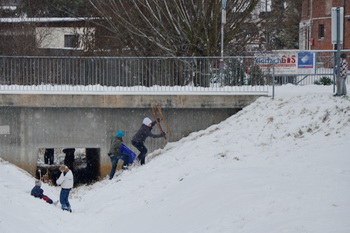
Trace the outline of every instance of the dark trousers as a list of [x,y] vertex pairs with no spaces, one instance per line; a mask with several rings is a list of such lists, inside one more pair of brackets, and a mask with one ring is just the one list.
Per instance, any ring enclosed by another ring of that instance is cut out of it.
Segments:
[[120,160],[121,158],[124,162],[123,170],[129,163],[129,155],[125,154],[119,154],[121,155],[114,156],[110,156],[112,166],[109,177],[111,177],[108,179],[112,179],[113,178],[116,171],[117,166],[119,158]]
[[48,164],[52,165],[54,162],[54,149],[46,149],[44,155],[44,160],[45,164]]
[[112,179],[115,173],[118,160],[117,156],[112,156],[110,157],[112,166],[109,177],[111,177],[108,179]]
[[143,165],[145,164],[145,160],[147,152],[148,151],[144,144],[145,143],[135,142],[137,141],[132,141],[132,145],[137,148],[140,152],[140,153],[137,157],[137,158],[140,162],[142,166]]
[[51,166],[54,162],[54,155],[46,155],[45,154],[44,159],[45,164],[50,164]]

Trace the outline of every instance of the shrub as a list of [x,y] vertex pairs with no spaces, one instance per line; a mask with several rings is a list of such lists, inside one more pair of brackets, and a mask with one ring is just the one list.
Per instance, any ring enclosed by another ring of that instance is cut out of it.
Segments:
[[333,82],[331,78],[327,77],[323,77],[319,80],[317,80],[313,83],[315,84],[318,85],[331,85]]

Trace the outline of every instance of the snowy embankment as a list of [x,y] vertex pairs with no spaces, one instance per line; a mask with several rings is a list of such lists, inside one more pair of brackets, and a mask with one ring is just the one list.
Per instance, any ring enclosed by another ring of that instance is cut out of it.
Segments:
[[[168,143],[164,149],[160,149],[149,155],[150,160],[145,166],[135,167],[110,181],[105,179],[90,186],[85,186],[74,189],[71,196],[72,213],[64,212],[57,206],[50,205],[41,200],[32,198],[29,193],[34,184],[34,177],[5,162],[0,162],[0,232],[13,233],[24,232],[28,233],[89,232],[176,233],[219,233],[231,232],[244,233],[346,233],[350,232],[350,222],[348,218],[350,210],[350,102],[348,98],[336,98],[332,96],[330,87],[317,86],[299,87],[288,85],[277,89],[275,99],[263,97],[228,119],[205,130],[193,133],[178,142]],[[44,184],[43,188],[48,196],[57,201],[59,194],[59,188]]]

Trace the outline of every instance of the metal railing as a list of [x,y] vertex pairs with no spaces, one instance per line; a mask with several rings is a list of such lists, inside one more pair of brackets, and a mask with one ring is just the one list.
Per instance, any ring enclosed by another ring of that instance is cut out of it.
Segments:
[[90,57],[18,57],[0,56],[0,93],[17,92],[25,92],[52,93],[56,92],[69,93],[84,93],[88,92],[116,94],[123,93],[143,92],[152,93],[170,92],[202,93],[211,92],[227,94],[244,93],[268,93],[274,76],[275,84],[281,84],[292,83],[298,85],[304,85],[311,84],[323,77],[333,77],[333,53],[317,52],[316,61],[316,70],[314,74],[304,73],[282,74],[274,73],[273,63],[261,68],[256,56],[225,57],[221,63],[220,57]]
[[25,91],[30,89],[40,91],[66,91],[83,92],[87,91],[106,92],[129,92],[140,91],[151,92],[174,91],[197,92],[250,92],[267,93],[271,80],[257,77],[253,80],[248,77],[244,69],[244,63],[253,63],[253,57],[235,57],[225,58],[225,68],[221,71],[219,58],[215,57],[182,57],[178,58],[158,57],[149,57],[145,58],[135,57],[0,57],[0,91],[12,90]]
[[[284,75],[275,74],[275,83],[281,85],[285,84],[290,83],[297,85],[301,85],[320,84],[322,85],[325,80],[333,85],[335,76],[334,69],[334,56],[336,51],[332,50],[321,50],[317,51],[310,51],[315,53],[315,73],[309,73],[300,72],[292,74],[282,74]],[[343,50],[342,52],[346,53],[350,57],[350,50]],[[346,82],[350,83],[348,78]],[[348,72],[348,77],[350,74]]]

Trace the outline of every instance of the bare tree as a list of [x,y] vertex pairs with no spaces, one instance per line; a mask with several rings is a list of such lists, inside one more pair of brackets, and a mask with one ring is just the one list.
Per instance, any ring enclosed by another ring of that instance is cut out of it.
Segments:
[[[99,13],[108,23],[108,29],[113,33],[114,39],[118,41],[125,51],[126,49],[133,54],[147,56],[153,55],[174,56],[220,56],[221,0],[131,0],[127,1],[121,0],[90,0],[91,4],[97,9]],[[259,0],[228,0],[226,9],[227,13],[227,22],[224,29],[225,33],[225,48],[226,55],[231,55],[249,41],[251,33],[245,30],[243,26],[247,19]]]
[[302,0],[287,0],[286,3],[286,9],[285,14],[286,16],[284,22],[284,31],[283,38],[285,46],[285,48],[290,49],[295,49],[299,48],[299,25],[301,17],[302,7]]
[[10,22],[8,23],[3,23],[2,29],[0,33],[0,55],[37,55],[36,46],[37,48],[37,39],[35,36],[35,28],[34,24],[28,23],[24,24],[22,23]]
[[19,13],[27,15],[29,17],[84,17],[93,16],[94,14],[90,5],[89,4],[89,0],[21,0],[18,9]]
[[302,0],[271,0],[271,13],[266,15],[266,30],[265,35],[269,35],[267,49],[294,49],[298,48],[299,26],[300,19],[301,15],[301,10]]

